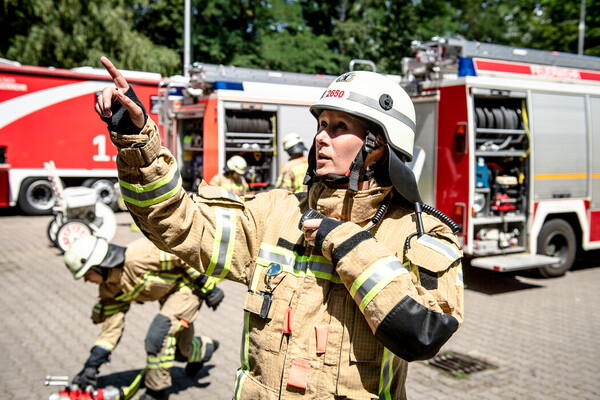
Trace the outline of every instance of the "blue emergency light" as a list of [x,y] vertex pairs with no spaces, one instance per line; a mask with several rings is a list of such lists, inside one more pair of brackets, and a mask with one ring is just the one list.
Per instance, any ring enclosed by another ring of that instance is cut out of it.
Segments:
[[244,90],[242,82],[238,82],[220,81],[216,81],[214,85],[214,88],[218,90],[220,89],[229,90]]
[[459,77],[466,76],[477,76],[477,75],[472,58],[469,58],[459,57],[458,62],[458,75]]

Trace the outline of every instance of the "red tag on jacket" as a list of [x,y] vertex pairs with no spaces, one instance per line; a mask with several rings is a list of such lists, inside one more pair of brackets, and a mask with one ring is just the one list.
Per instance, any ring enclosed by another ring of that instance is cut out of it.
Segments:
[[292,307],[290,306],[289,306],[285,315],[284,314],[283,329],[283,333],[286,334],[292,334],[293,319],[293,315],[294,311]]
[[304,389],[306,389],[308,381],[310,368],[310,361],[298,358],[293,358],[288,381],[288,385]]

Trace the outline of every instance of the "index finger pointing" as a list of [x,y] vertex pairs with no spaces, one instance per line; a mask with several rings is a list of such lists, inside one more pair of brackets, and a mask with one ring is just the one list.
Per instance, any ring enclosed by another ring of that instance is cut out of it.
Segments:
[[108,58],[102,56],[100,60],[103,65],[108,72],[111,76],[117,88],[127,90],[129,87],[129,85],[123,76],[120,72],[112,63]]

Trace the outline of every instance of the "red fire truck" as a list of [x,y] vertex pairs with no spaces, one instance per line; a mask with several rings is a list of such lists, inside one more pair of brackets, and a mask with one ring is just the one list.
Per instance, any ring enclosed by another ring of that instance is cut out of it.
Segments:
[[435,38],[427,43],[413,43],[414,57],[405,59],[403,65],[403,84],[414,100],[417,113],[416,145],[422,161],[419,186],[423,200],[451,217],[461,226],[460,237],[465,255],[471,258],[471,266],[501,271],[537,268],[544,277],[561,276],[571,267],[578,249],[600,249],[600,58],[504,46],[447,38]]
[[[102,202],[116,208],[117,200],[114,185],[117,176],[115,163],[116,149],[111,145],[106,126],[98,117],[93,108],[97,92],[112,83],[104,69],[85,67],[68,70],[48,67],[25,66],[6,60],[0,60],[0,206],[19,206],[25,213],[34,215],[50,213],[55,202],[53,191],[43,166],[44,162],[54,161],[58,175],[66,187],[83,185],[96,188]],[[152,98],[156,97],[161,78],[159,74],[125,71],[124,74],[149,112],[149,116],[158,122],[158,117],[152,104]]]
[[226,162],[232,155],[241,155],[248,162],[247,180],[253,192],[272,188],[277,178],[280,166],[288,160],[288,155],[283,151],[282,140],[285,135],[292,132],[298,133],[309,148],[316,130],[316,123],[308,109],[321,95],[324,89],[336,77],[330,76],[273,71],[196,63],[189,69],[189,77],[174,77],[164,80],[159,89],[159,124],[165,145],[176,157],[179,165],[184,187],[190,190],[199,177],[209,181],[218,173],[223,171]]

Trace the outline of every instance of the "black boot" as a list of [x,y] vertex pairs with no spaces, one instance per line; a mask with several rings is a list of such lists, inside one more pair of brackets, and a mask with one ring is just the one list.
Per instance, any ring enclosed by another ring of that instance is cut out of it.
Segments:
[[217,350],[219,346],[219,342],[217,340],[213,340],[212,343],[208,343],[206,346],[206,352],[202,360],[198,362],[189,362],[185,368],[185,372],[188,377],[194,377],[202,368],[205,362],[208,362],[211,358],[213,353]]
[[141,400],[168,400],[169,398],[169,393],[167,389],[163,389],[156,391],[149,388],[147,388],[145,393],[138,399]]

